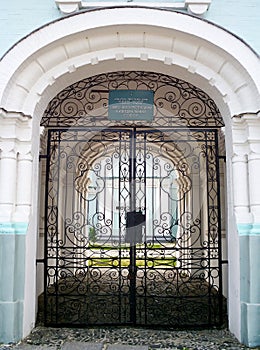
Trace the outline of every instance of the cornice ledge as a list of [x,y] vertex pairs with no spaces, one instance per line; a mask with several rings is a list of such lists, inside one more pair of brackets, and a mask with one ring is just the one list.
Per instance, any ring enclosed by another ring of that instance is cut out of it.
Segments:
[[171,2],[167,0],[164,2],[146,2],[145,0],[140,2],[135,2],[135,0],[123,0],[119,1],[111,0],[107,2],[100,0],[86,0],[88,1],[80,0],[55,0],[55,2],[60,11],[65,15],[74,13],[83,8],[99,7],[112,6],[127,6],[154,7],[160,8],[161,7],[165,8],[180,9],[186,10],[190,13],[197,16],[203,16],[206,12],[211,4],[212,0],[185,0],[177,2]]
[[259,120],[260,118],[260,110],[259,110],[255,112],[244,112],[233,116],[232,119],[235,123],[236,122],[247,120]]
[[4,108],[0,107],[0,118],[8,120],[12,120],[15,119],[19,120],[23,122],[27,122],[27,121],[32,119],[33,118],[29,115],[24,114],[23,112],[13,111],[8,111]]

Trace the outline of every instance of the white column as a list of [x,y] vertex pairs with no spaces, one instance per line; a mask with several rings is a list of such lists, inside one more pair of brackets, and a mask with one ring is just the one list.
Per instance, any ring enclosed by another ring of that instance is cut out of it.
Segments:
[[13,217],[14,221],[27,221],[30,212],[31,204],[31,189],[32,183],[31,185],[32,173],[32,157],[30,151],[25,152],[18,152],[17,173],[16,198],[16,202],[15,211]]
[[258,153],[250,153],[248,157],[248,162],[249,184],[250,206],[250,208],[254,218],[254,222],[256,223],[260,223],[260,154]]
[[249,204],[248,181],[248,170],[247,155],[241,155],[235,154],[232,159],[233,181],[233,186],[234,204],[235,212],[239,221],[239,222],[243,222],[247,223],[250,222],[249,217],[250,216],[249,211]]
[[15,191],[16,185],[16,176],[17,156],[16,152],[12,144],[10,148],[8,144],[5,144],[1,152],[0,167],[0,222],[7,222],[11,220],[11,216],[14,209],[14,204],[16,200],[16,195]]
[[[25,165],[25,163],[31,164],[31,158],[27,159],[31,146],[31,118],[20,113],[16,112],[8,112],[0,108],[0,120],[1,124],[0,133],[0,213],[0,222],[12,222],[14,213],[17,209],[17,205],[21,205],[26,197],[25,201],[26,205],[29,205],[31,201],[31,197],[29,189],[31,186],[31,165]],[[28,221],[28,217],[23,222]]]
[[[0,235],[3,258],[0,265],[0,274],[1,278],[0,285],[5,286],[0,293],[0,309],[4,311],[1,326],[3,332],[0,331],[0,342],[3,338],[4,342],[16,341],[22,338],[23,335],[24,317],[28,309],[24,304],[24,297],[26,292],[26,288],[31,291],[34,288],[32,283],[26,283],[25,279],[26,271],[26,259],[33,257],[29,263],[35,270],[35,259],[33,255],[33,250],[28,246],[28,242],[34,241],[31,238],[27,240],[27,234],[29,216],[22,220],[14,220],[14,215],[20,203],[24,203],[22,199],[25,195],[27,205],[30,201],[30,195],[27,188],[32,186],[31,182],[30,171],[25,173],[19,181],[19,176],[24,173],[24,166],[18,160],[18,153],[25,146],[30,148],[31,139],[30,118],[18,112],[9,112],[0,108],[0,121],[1,125],[0,132],[0,226],[1,230]],[[30,297],[31,305],[33,299]],[[30,276],[35,276],[31,272]]]

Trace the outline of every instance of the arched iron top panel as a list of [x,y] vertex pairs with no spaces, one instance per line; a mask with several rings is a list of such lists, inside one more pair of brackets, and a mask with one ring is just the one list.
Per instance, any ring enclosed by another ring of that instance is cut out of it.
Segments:
[[[69,126],[103,126],[107,127],[120,125],[129,126],[135,125],[139,126],[144,125],[155,127],[169,126],[202,127],[220,127],[224,126],[223,120],[218,108],[213,100],[203,91],[197,87],[183,80],[173,77],[158,73],[135,71],[122,71],[103,74],[84,79],[69,86],[60,92],[56,97],[52,99],[47,108],[42,119],[41,125],[46,127]],[[150,90],[154,91],[154,121],[112,121],[108,119],[108,104],[109,90]]]

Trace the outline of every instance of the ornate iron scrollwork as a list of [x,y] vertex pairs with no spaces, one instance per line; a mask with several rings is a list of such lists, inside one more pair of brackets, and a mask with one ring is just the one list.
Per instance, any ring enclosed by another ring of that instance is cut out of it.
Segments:
[[[220,127],[225,126],[215,102],[204,91],[180,79],[157,73],[132,71],[101,74],[84,79],[65,88],[50,102],[40,123],[48,129],[47,143],[45,203],[45,323],[49,325],[96,325],[100,324],[160,326],[208,326],[221,325],[222,319],[221,244],[219,157]],[[108,91],[125,90],[154,90],[154,119],[150,121],[113,121],[108,119]],[[126,221],[128,212],[138,214],[142,219],[138,229],[138,239],[127,238],[127,231],[135,225]]]
[[93,126],[136,125],[142,125],[144,122],[117,122],[108,120],[108,94],[109,90],[150,90],[154,91],[154,120],[145,124],[152,126],[169,126],[202,127],[219,127],[224,126],[222,117],[214,101],[205,92],[193,85],[180,79],[158,73],[144,72],[119,72],[102,74],[82,80],[69,86],[60,92],[49,104],[42,119],[41,125],[50,127],[57,126]]
[[[46,280],[45,293],[46,325],[68,325],[127,324],[157,326],[168,326],[219,325],[222,319],[220,227],[218,151],[218,131],[206,129],[168,129],[159,130],[139,128],[80,128],[73,127],[66,129],[50,129],[48,143],[51,151],[47,161],[46,214],[45,222],[46,238]],[[129,226],[134,233],[135,221],[127,216],[128,212],[138,214],[138,240],[127,237]]]

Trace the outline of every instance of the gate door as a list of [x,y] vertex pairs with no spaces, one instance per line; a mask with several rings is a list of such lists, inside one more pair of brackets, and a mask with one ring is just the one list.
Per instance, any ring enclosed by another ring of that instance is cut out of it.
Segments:
[[69,128],[71,129],[49,129],[46,178],[45,229],[46,233],[45,248],[45,325],[102,325],[193,326],[217,325],[221,323],[222,312],[219,199],[219,186],[217,130],[160,129],[156,130],[129,128],[119,129]]

